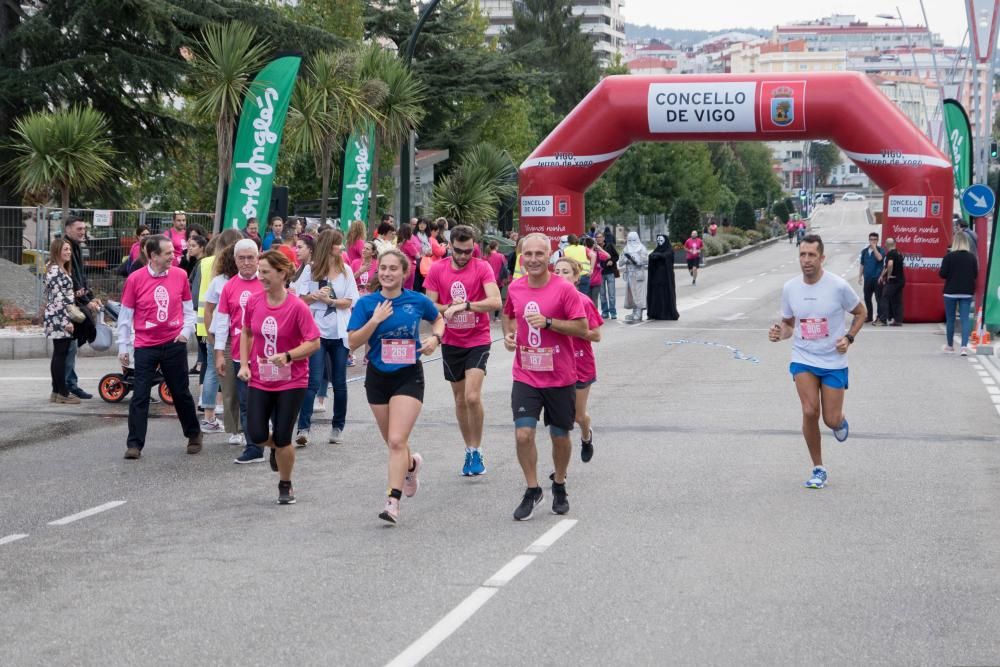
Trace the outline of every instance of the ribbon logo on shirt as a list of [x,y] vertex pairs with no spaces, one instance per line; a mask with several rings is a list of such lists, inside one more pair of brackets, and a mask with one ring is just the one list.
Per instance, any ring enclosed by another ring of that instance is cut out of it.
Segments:
[[155,288],[153,295],[154,301],[157,308],[156,315],[157,321],[161,323],[166,322],[168,316],[168,312],[170,301],[169,294],[165,286],[160,285]]
[[264,339],[264,357],[269,358],[277,354],[278,323],[274,317],[268,316],[263,320],[261,329]]
[[[528,329],[528,346],[534,348],[540,347],[542,342],[540,329],[536,328],[529,323],[527,323]],[[525,319],[529,315],[541,313],[539,305],[535,301],[530,301],[525,305],[524,312]]]

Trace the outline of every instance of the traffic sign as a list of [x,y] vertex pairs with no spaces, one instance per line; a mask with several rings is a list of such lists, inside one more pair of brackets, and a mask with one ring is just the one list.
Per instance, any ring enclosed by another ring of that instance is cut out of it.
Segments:
[[983,217],[989,215],[992,211],[996,202],[996,198],[994,193],[991,188],[983,184],[975,184],[965,189],[962,193],[961,202],[964,209],[967,213],[974,217]]

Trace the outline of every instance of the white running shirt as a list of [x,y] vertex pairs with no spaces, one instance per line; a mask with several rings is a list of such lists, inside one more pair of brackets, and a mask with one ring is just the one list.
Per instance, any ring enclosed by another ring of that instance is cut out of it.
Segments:
[[838,353],[836,349],[837,340],[847,332],[846,314],[857,306],[860,300],[848,281],[825,270],[819,281],[813,285],[806,284],[801,275],[791,279],[784,284],[782,295],[782,318],[795,318],[792,352],[792,362],[804,364],[825,369],[839,369],[848,367],[848,355]]

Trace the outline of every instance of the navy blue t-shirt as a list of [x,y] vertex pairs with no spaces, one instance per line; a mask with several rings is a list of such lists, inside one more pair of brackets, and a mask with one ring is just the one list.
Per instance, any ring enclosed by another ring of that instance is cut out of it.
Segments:
[[863,275],[864,279],[877,279],[883,270],[886,251],[883,247],[878,246],[878,252],[883,260],[877,260],[869,247],[866,246],[861,252],[860,261],[863,268]]
[[[404,289],[398,297],[391,299],[393,314],[378,326],[368,342],[369,347],[368,360],[379,371],[390,373],[405,369],[407,364],[387,364],[382,361],[382,339],[416,340],[417,352],[416,357],[419,362],[420,350],[419,328],[421,319],[433,323],[439,315],[439,311],[433,302],[424,295],[414,291]],[[348,326],[349,332],[361,329],[371,318],[378,305],[387,300],[380,292],[364,295],[355,305]]]

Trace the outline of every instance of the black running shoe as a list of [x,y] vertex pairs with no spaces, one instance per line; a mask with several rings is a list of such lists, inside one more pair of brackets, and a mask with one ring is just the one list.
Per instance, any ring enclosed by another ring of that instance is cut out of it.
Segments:
[[581,440],[581,459],[584,463],[588,462],[592,459],[594,452],[594,448],[593,444],[594,440],[594,431],[591,427],[591,438],[588,440]]
[[279,483],[279,495],[277,503],[281,505],[295,504],[296,501],[291,483],[289,482],[286,487],[284,484]]
[[276,448],[271,447],[270,451],[269,462],[272,471],[277,472],[279,470],[276,457]]
[[552,513],[558,515],[563,515],[568,513],[569,507],[568,495],[566,491],[565,482],[561,484],[557,483],[553,480],[551,489],[553,497],[552,506]]
[[539,487],[529,488],[526,491],[521,502],[514,512],[514,519],[520,521],[528,520],[532,518],[535,507],[541,503],[544,497],[543,490]]

